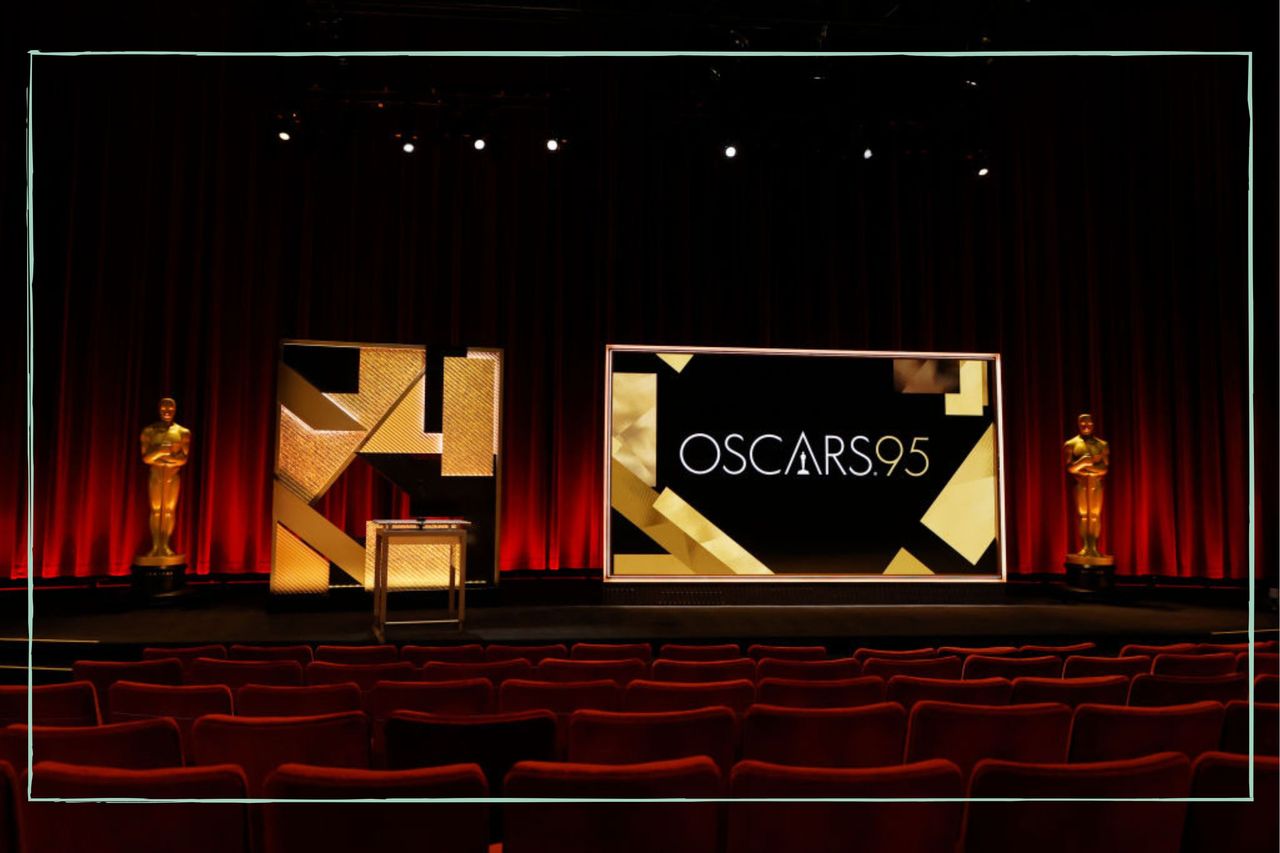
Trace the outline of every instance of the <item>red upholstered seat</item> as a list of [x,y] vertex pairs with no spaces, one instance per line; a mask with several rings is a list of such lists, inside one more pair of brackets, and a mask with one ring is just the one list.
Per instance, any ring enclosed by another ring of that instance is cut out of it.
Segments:
[[424,681],[452,681],[479,678],[489,679],[495,686],[508,678],[530,678],[534,671],[533,667],[528,661],[521,659],[514,660],[476,663],[428,662],[420,669],[420,678]]
[[901,704],[908,712],[918,702],[928,700],[977,705],[1008,705],[1012,688],[1011,682],[1003,678],[964,680],[945,678],[925,678],[903,675],[895,675],[887,683],[886,700]]
[[234,689],[248,684],[260,684],[286,686],[299,686],[303,684],[303,667],[295,661],[289,660],[262,661],[198,659],[189,665],[186,676],[187,684],[224,684]]
[[[1277,819],[1277,803],[1280,799],[1280,760],[1275,757],[1254,756],[1253,802],[1194,802],[1189,805],[1181,853],[1273,853],[1280,848],[1280,823]],[[1193,765],[1190,797],[1197,798],[1249,797],[1249,757],[1208,751],[1201,755]]]
[[355,683],[365,692],[370,691],[379,681],[413,681],[418,680],[419,671],[411,663],[404,661],[369,664],[348,664],[316,661],[306,666],[305,677],[308,685]]
[[827,659],[827,649],[823,646],[797,646],[754,644],[747,648],[747,656],[756,661],[764,659],[820,661]]
[[238,716],[251,717],[310,716],[362,710],[362,695],[358,686],[350,683],[306,686],[246,685],[235,690],[235,712]]
[[[239,853],[250,849],[248,807],[241,803],[163,803],[145,804],[32,802],[25,804],[23,830],[28,853],[52,853],[56,851],[92,851],[96,853]],[[45,761],[38,764],[31,774],[32,794],[41,798],[244,799],[247,795],[246,779],[240,768],[232,765],[140,770]]]
[[419,667],[429,662],[477,663],[484,661],[484,648],[479,644],[460,644],[440,646],[406,645],[400,648],[400,659],[411,663]]
[[853,655],[853,659],[861,664],[871,658],[912,660],[910,659],[927,659],[939,657],[937,650],[933,648],[922,648],[906,650],[897,650],[866,648],[858,648]]
[[121,681],[110,687],[110,722],[119,723],[166,717],[174,720],[179,728],[184,746],[189,743],[191,729],[196,719],[207,714],[231,714],[233,706],[231,690],[223,685],[155,685]]
[[1178,705],[1201,701],[1214,701],[1225,703],[1234,700],[1245,700],[1248,694],[1248,679],[1244,673],[1232,673],[1227,675],[1198,677],[1192,676],[1152,675],[1135,675],[1130,685],[1128,704],[1138,706]]
[[489,644],[485,649],[485,661],[493,661],[525,660],[534,665],[545,659],[567,659],[569,656],[567,647],[563,644],[521,645]]
[[766,678],[757,682],[755,702],[784,707],[807,708],[856,707],[885,701],[885,682],[876,675],[856,678],[822,681],[814,680]]
[[644,660],[637,658],[622,660],[579,660],[545,659],[539,662],[532,678],[547,681],[584,681],[608,679],[624,686],[634,680],[648,677],[649,664]]
[[669,643],[661,645],[658,657],[670,660],[699,661],[716,661],[731,660],[743,657],[739,644],[681,644]]
[[183,664],[179,659],[169,659],[133,662],[99,661],[76,661],[72,667],[74,680],[91,682],[95,690],[100,714],[104,720],[109,715],[108,692],[110,685],[119,680],[125,680],[142,683],[178,685],[183,683]]
[[1255,677],[1254,684],[1254,702],[1280,703],[1280,676],[1270,675],[1260,675]]
[[311,647],[305,644],[269,646],[246,645],[237,644],[231,646],[229,652],[229,658],[235,660],[292,660],[304,667],[314,660],[314,654]]
[[1018,648],[1011,646],[992,646],[978,647],[956,646],[943,646],[938,649],[939,656],[955,655],[964,658],[975,655],[980,656],[1004,656],[1017,654]]
[[[264,853],[315,853],[319,851],[358,851],[376,848],[391,851],[427,850],[445,853],[485,853],[488,849],[488,806],[484,804],[380,802],[332,804],[275,802],[264,805]],[[395,771],[320,767],[292,763],[283,765],[269,776],[264,786],[265,796],[274,799],[369,799],[487,797],[489,792],[482,770],[475,763]]]
[[[505,838],[502,853],[675,853],[718,853],[719,809],[717,803],[560,803],[513,803],[505,807]],[[536,762],[520,762],[506,777],[507,795],[515,797],[568,799],[586,797],[625,798],[705,798],[718,796],[723,782],[715,765],[704,756],[683,759],[624,765]]]
[[488,714],[495,708],[494,687],[487,679],[465,679],[451,682],[413,682],[381,681],[365,694],[364,707],[372,726],[373,763],[376,768],[386,766],[385,721],[396,711],[413,711],[425,713],[453,715]]
[[652,647],[647,643],[624,643],[616,644],[576,643],[571,647],[570,654],[571,659],[587,661],[605,661],[638,659],[648,663],[652,658]]
[[1123,646],[1120,652],[1121,657],[1145,655],[1153,658],[1160,654],[1186,654],[1195,652],[1196,647],[1194,643],[1184,642],[1161,645],[1139,644],[1130,644]]
[[1172,654],[1160,654],[1155,656],[1150,673],[1160,675],[1185,676],[1212,676],[1230,674],[1236,672],[1235,657],[1233,653],[1218,653]]
[[1125,705],[1129,687],[1129,678],[1120,675],[1086,678],[1048,678],[1026,677],[1014,679],[1010,704],[1024,704],[1042,702],[1058,702],[1074,708],[1083,703]]
[[684,710],[717,706],[727,707],[738,713],[744,712],[754,700],[755,688],[750,680],[739,680],[699,683],[665,682],[637,680],[630,683],[625,689],[623,699],[623,709],[630,711],[661,711]]
[[[183,766],[183,754],[180,734],[177,724],[168,719],[151,719],[92,727],[66,727],[34,726],[31,731],[33,762],[58,761],[134,769],[146,769]],[[17,770],[26,769],[28,759],[27,726],[16,723],[0,730],[0,761],[7,761]]]
[[855,708],[788,708],[757,704],[748,709],[742,720],[742,758],[784,764],[818,767],[861,767],[899,764],[902,758],[907,724],[907,712],[897,703],[886,702]]
[[1252,706],[1254,734],[1253,755],[1274,756],[1280,755],[1280,704],[1268,703],[1257,703],[1251,706],[1246,701],[1233,701],[1226,704],[1220,747],[1223,752],[1249,755],[1249,726]]
[[1229,653],[1234,655],[1243,652],[1248,652],[1250,649],[1250,644],[1246,642],[1238,643],[1199,643],[1195,645],[1194,653],[1199,654]]
[[[727,853],[775,853],[800,849],[809,853],[953,853],[961,827],[963,802],[816,802],[754,803],[730,804],[727,808]],[[841,798],[900,798],[923,799],[958,798],[964,795],[964,784],[957,766],[941,760],[878,768],[819,768],[786,766],[745,759],[732,770],[730,786],[732,797],[791,799]]]
[[618,710],[621,704],[622,688],[615,682],[608,679],[576,682],[556,682],[510,679],[503,683],[499,691],[499,710],[504,713],[531,710],[547,710],[560,715],[567,715],[581,709]]
[[765,657],[756,662],[756,679],[777,678],[797,680],[806,679],[829,681],[856,678],[862,675],[862,665],[852,658],[846,658],[808,661],[779,659]]
[[997,677],[1011,680],[1022,676],[1052,678],[1062,677],[1063,662],[1060,658],[1051,655],[1024,657],[1005,657],[978,655],[971,655],[964,660],[963,679],[981,679]]
[[388,768],[403,769],[462,763],[475,763],[482,767],[492,795],[499,796],[506,773],[515,763],[525,760],[552,760],[556,758],[556,716],[548,711],[530,711],[507,714],[456,715],[425,714],[413,711],[396,711],[386,720],[385,731]]
[[862,662],[864,675],[876,675],[888,680],[897,675],[907,675],[925,678],[940,678],[961,679],[964,664],[959,656],[950,656],[918,659],[900,658],[888,659],[871,657]]
[[19,793],[25,786],[21,785],[17,774],[11,764],[0,760],[0,853],[18,853],[22,848],[18,832],[19,814],[19,802],[26,799],[25,793]]
[[1033,655],[1054,655],[1064,658],[1070,655],[1084,655],[1096,650],[1096,644],[1092,642],[1081,642],[1076,644],[1058,645],[1047,645],[1029,644],[1020,646],[1018,650],[1020,654]]
[[[980,761],[973,772],[968,794],[972,797],[966,820],[965,849],[972,851],[1035,851],[1039,853],[1132,853],[1136,851],[1178,853],[1187,803],[1115,802],[1119,799],[1142,797],[1178,798],[1187,796],[1190,780],[1190,761],[1180,753],[1165,752],[1134,759],[1082,764],[1033,764],[995,760]],[[1082,802],[982,802],[982,798],[1076,798]],[[1086,798],[1110,798],[1110,802],[1090,801]]]
[[185,669],[193,661],[199,658],[224,659],[228,656],[226,647],[221,644],[207,644],[205,645],[178,647],[147,647],[142,650],[141,659],[148,660],[177,659],[181,661]]
[[1071,709],[1056,702],[1011,706],[980,706],[931,701],[917,702],[910,713],[905,758],[908,763],[941,757],[956,764],[967,778],[974,765],[983,758],[998,758],[1020,761],[1058,763],[1066,761],[1072,715]]
[[574,713],[569,722],[567,756],[569,761],[602,764],[624,764],[666,760],[697,755],[709,756],[724,772],[731,767],[735,757],[737,742],[736,720],[733,712],[723,707],[682,711],[658,712],[616,712],[585,710]]
[[739,658],[721,661],[692,661],[670,660],[659,658],[651,666],[651,678],[656,681],[684,682],[689,683],[727,681],[743,679],[751,681],[756,677],[756,664],[751,658]]
[[1070,759],[1073,763],[1118,760],[1168,751],[1180,752],[1192,759],[1204,752],[1216,750],[1221,736],[1224,708],[1217,702],[1202,702],[1186,705],[1163,707],[1130,707],[1084,704],[1076,709],[1071,732]]
[[251,796],[262,796],[264,783],[268,775],[280,765],[288,763],[302,763],[322,766],[364,768],[369,767],[369,732],[367,720],[362,712],[345,712],[333,714],[301,717],[236,717],[221,715],[206,716],[196,721],[192,734],[191,763],[200,765],[229,763],[240,765],[245,771]]
[[1063,673],[1064,678],[1116,675],[1132,676],[1150,672],[1152,658],[1147,655],[1138,655],[1115,657],[1072,655],[1065,661]]
[[400,657],[395,645],[381,644],[379,645],[317,645],[315,651],[315,661],[345,664],[375,664],[396,662]]
[[[1253,655],[1254,673],[1255,677],[1262,674],[1275,675],[1280,675],[1280,655],[1263,653],[1257,653]],[[1249,657],[1247,652],[1236,654],[1236,672],[1248,673]]]
[[[30,696],[30,711],[35,725],[68,726],[88,726],[97,725],[101,723],[94,685],[87,681],[76,681],[63,684],[39,685],[32,688]],[[0,726],[15,723],[28,723],[28,688],[24,685],[0,685]]]

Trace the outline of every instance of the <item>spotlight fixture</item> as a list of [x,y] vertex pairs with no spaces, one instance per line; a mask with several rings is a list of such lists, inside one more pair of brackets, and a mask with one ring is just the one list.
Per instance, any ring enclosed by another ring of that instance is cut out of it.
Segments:
[[874,156],[871,148],[868,147],[863,150],[862,156],[864,160],[870,160]]
[[560,141],[554,138],[550,138],[546,140],[546,150],[550,152],[555,152],[559,150],[560,146]]
[[479,151],[483,151],[486,147],[486,141],[483,137],[479,137],[474,140],[473,145],[474,150]]
[[275,136],[281,142],[288,142],[299,137],[302,127],[302,119],[299,111],[289,110],[274,113],[274,122]]
[[729,159],[732,159],[736,157],[738,152],[736,147],[733,145],[726,145],[723,151],[724,156]]
[[988,167],[984,165],[979,167],[976,173],[978,177],[984,177],[988,176],[990,171]]
[[402,151],[407,154],[412,154],[415,150],[415,146],[413,142],[405,142],[402,146]]
[[277,135],[280,140],[284,142],[290,141],[292,137],[288,131],[280,130]]

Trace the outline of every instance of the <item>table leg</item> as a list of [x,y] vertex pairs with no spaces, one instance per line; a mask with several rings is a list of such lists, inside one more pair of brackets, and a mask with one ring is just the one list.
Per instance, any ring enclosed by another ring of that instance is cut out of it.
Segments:
[[458,549],[459,555],[459,577],[457,611],[458,628],[460,632],[464,630],[466,585],[467,580],[466,563],[465,531],[460,538]]

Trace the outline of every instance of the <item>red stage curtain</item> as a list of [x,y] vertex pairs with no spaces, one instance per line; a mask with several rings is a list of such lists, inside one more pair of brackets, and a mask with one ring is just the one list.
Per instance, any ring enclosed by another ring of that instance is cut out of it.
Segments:
[[[1061,571],[1068,530],[1068,490],[1058,455],[1079,411],[1091,410],[1114,449],[1105,538],[1122,574],[1242,580],[1247,566],[1246,150],[1245,58],[997,60],[987,70],[974,132],[991,153],[992,175],[978,182],[943,134],[887,139],[873,162],[815,154],[778,129],[779,148],[724,162],[701,136],[686,137],[664,104],[676,65],[581,60],[582,132],[560,157],[547,157],[518,111],[498,113],[490,152],[427,140],[407,158],[354,107],[342,122],[307,111],[299,138],[284,146],[274,138],[273,114],[317,79],[332,89],[344,73],[334,60],[35,58],[35,560],[42,578],[123,574],[147,536],[145,478],[136,438],[163,394],[178,398],[178,420],[195,433],[175,538],[198,572],[261,572],[269,569],[274,366],[281,337],[504,347],[506,354],[502,569],[600,566],[603,352],[605,342],[996,351],[1003,353],[1009,569],[1012,574]],[[0,497],[0,577],[27,573],[23,419],[15,412],[0,425],[6,467]],[[1275,518],[1274,280],[1259,280],[1259,466],[1264,518]],[[397,507],[399,499],[368,470],[329,497],[324,509],[352,529],[369,507]],[[21,352],[6,348],[5,400],[22,399]],[[1258,566],[1275,564],[1275,525],[1262,525]],[[867,60],[888,87],[911,60]],[[489,76],[523,77],[529,65],[487,59]]]

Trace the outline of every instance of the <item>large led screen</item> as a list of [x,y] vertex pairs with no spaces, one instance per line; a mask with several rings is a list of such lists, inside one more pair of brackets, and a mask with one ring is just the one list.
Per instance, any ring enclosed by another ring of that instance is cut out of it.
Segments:
[[993,354],[815,351],[609,346],[606,352],[605,578],[611,580],[898,579],[1003,580],[999,358]]

